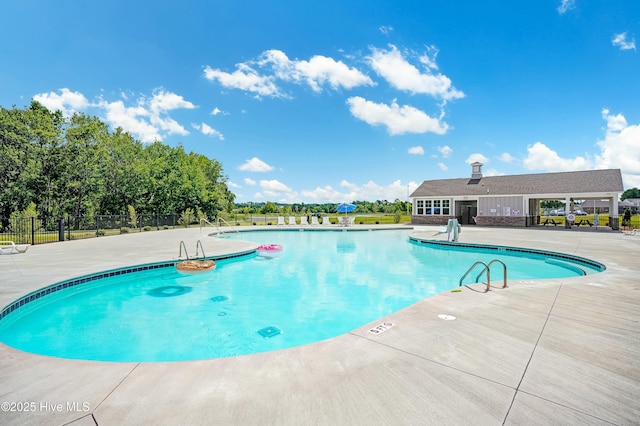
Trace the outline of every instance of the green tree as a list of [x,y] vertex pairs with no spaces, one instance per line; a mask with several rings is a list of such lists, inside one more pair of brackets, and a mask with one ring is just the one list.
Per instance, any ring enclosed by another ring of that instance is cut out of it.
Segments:
[[278,210],[277,205],[276,207],[275,203],[269,201],[262,207],[261,212],[261,213],[266,214],[272,213],[276,213]]
[[625,190],[621,196],[621,200],[625,200],[631,198],[640,198],[640,189],[636,188],[632,188],[632,189]]

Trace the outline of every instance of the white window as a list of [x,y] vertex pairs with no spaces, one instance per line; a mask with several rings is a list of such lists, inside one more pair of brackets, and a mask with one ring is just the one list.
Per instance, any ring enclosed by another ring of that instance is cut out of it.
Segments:
[[450,211],[451,201],[448,199],[428,199],[426,200],[417,200],[416,204],[417,210],[417,215],[450,215]]

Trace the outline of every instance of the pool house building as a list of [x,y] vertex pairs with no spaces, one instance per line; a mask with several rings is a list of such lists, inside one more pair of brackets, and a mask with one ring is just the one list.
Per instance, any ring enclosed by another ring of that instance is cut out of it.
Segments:
[[441,179],[424,181],[409,197],[412,203],[412,224],[442,225],[447,223],[448,219],[455,218],[464,225],[516,227],[526,227],[540,225],[542,216],[541,201],[550,200],[563,200],[568,214],[576,209],[576,201],[589,206],[589,200],[608,203],[609,225],[612,229],[619,229],[618,199],[624,190],[620,169],[612,169],[499,176],[482,176],[482,163],[471,163],[472,173],[470,178]]

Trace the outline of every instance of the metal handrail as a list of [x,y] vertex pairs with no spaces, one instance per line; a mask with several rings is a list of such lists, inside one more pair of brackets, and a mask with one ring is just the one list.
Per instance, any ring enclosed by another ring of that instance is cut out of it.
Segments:
[[179,258],[183,257],[182,256],[182,252],[183,248],[187,259],[188,261],[189,257],[184,241],[182,241],[180,242],[179,251]]
[[487,286],[486,291],[490,291],[491,276],[491,272],[490,268],[493,263],[498,262],[503,265],[504,270],[503,279],[503,288],[507,288],[507,268],[506,264],[502,261],[498,259],[493,259],[487,264],[481,261],[475,262],[466,272],[459,281],[459,286],[463,286],[462,285],[463,280],[473,271],[476,266],[480,265],[484,266],[480,272],[477,276],[475,282],[478,283],[483,273],[487,272]]
[[217,226],[211,223],[206,219],[205,218],[201,218],[200,221],[200,228],[202,229],[205,223],[211,226],[215,227]]
[[[507,282],[507,268],[506,264],[502,261],[498,259],[492,259],[487,265],[487,270],[491,271],[490,270],[490,268],[493,263],[498,262],[502,264],[504,273],[503,276],[503,287],[501,288],[506,288],[508,287]],[[480,272],[480,273],[476,278],[476,282],[478,282],[480,277],[484,271],[484,270]]]
[[483,270],[478,277],[486,270],[487,272],[487,286],[486,291],[490,291],[490,271],[488,267],[485,263],[481,261],[477,261],[471,266],[461,278],[459,282],[459,286],[462,286],[462,282],[477,265],[482,265],[484,266]]
[[224,219],[222,217],[218,217],[218,223],[223,222],[228,226],[233,228],[236,231],[234,232],[239,232],[236,228]]
[[200,240],[197,240],[196,249],[196,259],[198,256],[198,249],[199,247],[202,251],[202,257],[205,258],[206,258],[206,256],[204,250],[204,249]]

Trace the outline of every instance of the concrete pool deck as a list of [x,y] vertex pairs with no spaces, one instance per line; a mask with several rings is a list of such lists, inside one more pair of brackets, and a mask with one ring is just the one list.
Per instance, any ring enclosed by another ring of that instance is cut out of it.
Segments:
[[[494,279],[492,290],[485,294],[483,285],[463,287],[461,292],[445,292],[335,338],[287,350],[236,357],[187,362],[121,363],[69,360],[24,353],[0,343],[0,425],[124,425],[152,424],[287,425],[314,424],[340,425],[443,424],[511,425],[524,424],[639,424],[640,414],[640,235],[627,236],[620,232],[595,232],[553,229],[486,228],[466,226],[459,237],[461,242],[517,246],[567,253],[596,260],[608,266],[604,273],[582,277],[532,281],[511,281],[505,290]],[[207,237],[207,231],[194,228],[149,232],[33,246],[26,253],[0,256],[0,309],[29,292],[65,279],[120,267],[177,258],[180,240],[193,252],[199,238],[208,256],[255,248],[255,244]],[[426,239],[443,239],[431,236],[438,227],[414,226],[414,232]],[[385,320],[396,325],[378,336],[367,331]],[[455,316],[456,320],[440,320],[439,314]]]

